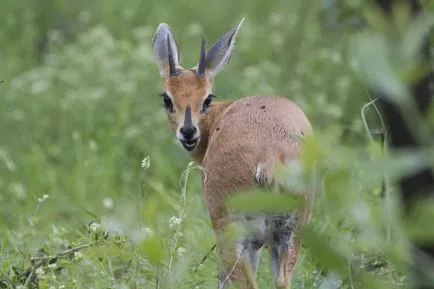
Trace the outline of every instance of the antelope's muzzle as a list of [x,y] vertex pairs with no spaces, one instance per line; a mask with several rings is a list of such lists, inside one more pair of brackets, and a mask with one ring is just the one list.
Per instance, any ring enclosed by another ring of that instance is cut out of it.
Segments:
[[192,120],[191,110],[191,106],[187,106],[185,111],[184,122],[182,126],[179,130],[178,139],[183,147],[185,149],[188,151],[192,151],[197,145],[199,140],[198,131]]

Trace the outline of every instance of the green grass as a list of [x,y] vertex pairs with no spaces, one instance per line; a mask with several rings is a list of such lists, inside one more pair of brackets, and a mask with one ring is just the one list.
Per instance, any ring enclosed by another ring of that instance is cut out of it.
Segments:
[[[160,22],[167,22],[173,29],[181,50],[181,65],[194,66],[199,56],[200,35],[203,28],[208,43],[212,42],[246,16],[231,62],[216,78],[215,93],[220,99],[233,99],[254,94],[283,94],[297,101],[312,121],[317,137],[308,142],[301,170],[288,175],[288,180],[317,189],[317,200],[312,225],[295,274],[293,288],[377,288],[374,282],[381,280],[390,288],[407,288],[408,237],[400,221],[394,187],[390,187],[389,198],[382,202],[377,195],[383,172],[393,177],[402,173],[401,165],[417,165],[423,158],[413,156],[382,159],[381,144],[370,142],[360,116],[362,105],[370,101],[362,81],[358,72],[372,73],[382,70],[380,64],[359,65],[366,55],[350,49],[350,44],[367,45],[371,39],[357,38],[354,29],[328,30],[320,25],[321,6],[314,1],[267,2],[219,1],[211,3],[195,0],[187,3],[167,1],[76,1],[70,2],[42,1],[41,7],[24,0],[2,3],[0,14],[0,79],[4,80],[0,90],[0,288],[21,288],[31,274],[36,274],[38,283],[26,283],[33,288],[215,288],[218,259],[214,252],[196,271],[192,271],[214,244],[214,237],[200,187],[200,170],[192,165],[188,156],[176,143],[167,123],[160,96],[162,85],[151,51],[153,33]],[[258,273],[260,288],[270,288],[272,281],[265,250]],[[47,51],[39,61],[35,43],[47,30],[49,34]],[[373,107],[367,107],[367,124],[372,128],[380,126]],[[82,245],[86,246],[76,252],[67,251]],[[63,252],[55,261],[50,257]]]

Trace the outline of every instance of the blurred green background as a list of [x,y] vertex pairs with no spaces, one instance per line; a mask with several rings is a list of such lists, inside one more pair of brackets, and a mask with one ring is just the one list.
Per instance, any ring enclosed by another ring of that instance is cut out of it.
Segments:
[[[269,94],[285,95],[295,100],[305,111],[317,132],[332,128],[339,131],[337,142],[347,145],[369,146],[360,115],[361,106],[370,100],[361,81],[355,75],[360,65],[348,49],[348,42],[356,30],[363,28],[362,2],[357,0],[335,1],[292,0],[287,1],[211,1],[68,0],[0,1],[0,78],[5,81],[0,86],[0,264],[0,288],[11,288],[26,279],[23,274],[29,267],[28,255],[40,248],[52,253],[90,239],[85,228],[90,220],[112,220],[124,235],[132,239],[144,226],[158,233],[159,239],[140,249],[120,249],[113,242],[109,248],[84,252],[84,261],[64,262],[62,271],[51,269],[38,275],[40,288],[122,288],[153,288],[159,267],[148,263],[149,248],[165,252],[166,267],[174,255],[170,248],[184,247],[170,271],[177,285],[165,288],[215,288],[216,262],[209,261],[196,273],[186,273],[213,245],[213,235],[201,195],[199,170],[192,170],[185,191],[180,186],[180,178],[191,159],[176,143],[167,123],[160,96],[162,85],[151,51],[152,36],[160,22],[167,22],[172,28],[180,48],[182,66],[189,67],[196,65],[199,54],[200,35],[203,31],[209,45],[245,17],[231,61],[217,77],[214,92],[221,99],[235,99],[246,95]],[[324,278],[308,254],[303,254],[295,288],[317,288]],[[182,236],[174,246],[173,224],[168,220],[177,215],[184,208]],[[268,266],[264,262],[258,274],[262,285],[271,284]],[[400,275],[394,279],[398,287],[406,279]],[[375,128],[379,124],[373,113],[370,121]],[[186,194],[187,206],[182,205],[182,192]],[[429,11],[433,11],[432,3],[425,1]]]

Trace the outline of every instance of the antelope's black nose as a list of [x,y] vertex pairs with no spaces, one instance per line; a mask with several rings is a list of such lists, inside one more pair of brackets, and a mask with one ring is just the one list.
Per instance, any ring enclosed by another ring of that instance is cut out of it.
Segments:
[[182,128],[181,126],[180,132],[182,135],[186,140],[190,140],[193,139],[197,131],[197,130],[195,126],[183,126]]

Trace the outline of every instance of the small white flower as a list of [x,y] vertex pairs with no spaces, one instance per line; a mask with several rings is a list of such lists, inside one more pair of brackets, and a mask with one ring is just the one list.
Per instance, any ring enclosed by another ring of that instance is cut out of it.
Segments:
[[79,260],[81,260],[83,258],[83,254],[81,252],[77,251],[75,252],[74,253],[74,259]]
[[179,227],[180,223],[181,225],[182,219],[175,216],[172,216],[169,220],[169,227],[171,228],[175,228]]
[[179,247],[178,250],[177,249],[179,255],[183,255],[186,251],[186,249],[182,247]]
[[49,197],[49,195],[45,194],[41,197],[43,198],[38,198],[38,202],[42,203],[42,202],[46,201]]
[[62,284],[61,285],[60,284],[58,288],[61,289],[65,288],[65,286],[66,285]]
[[57,264],[55,263],[51,263],[53,264],[48,264],[48,267],[51,269],[55,269],[57,266]]
[[133,243],[138,243],[152,236],[155,233],[148,227],[143,227],[138,230],[134,230],[131,235],[131,240],[132,238]]
[[99,232],[101,228],[101,225],[99,223],[93,222],[90,226],[90,230],[95,233]]
[[112,207],[113,209],[114,203],[113,199],[109,197],[105,197],[103,201],[103,206],[107,209],[111,209]]
[[148,227],[145,227],[141,228],[141,230],[145,237],[147,237],[152,236],[154,232]]
[[183,237],[183,233],[179,231],[177,231],[174,236],[175,239],[179,239]]
[[150,166],[150,158],[151,157],[147,156],[141,161],[141,167],[144,169],[148,169]]
[[40,267],[36,269],[35,273],[38,275],[44,275],[45,273],[44,269],[41,267]]

